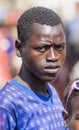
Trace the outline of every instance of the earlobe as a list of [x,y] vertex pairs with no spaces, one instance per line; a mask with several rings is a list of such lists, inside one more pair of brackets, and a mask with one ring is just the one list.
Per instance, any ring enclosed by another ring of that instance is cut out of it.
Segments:
[[68,127],[69,121],[69,116],[67,111],[65,109],[62,113],[64,119],[64,123],[65,127]]
[[21,57],[21,55],[20,51],[16,49],[16,55],[19,57]]
[[16,51],[16,55],[19,57],[21,57],[21,50],[22,46],[20,42],[17,40],[15,42]]

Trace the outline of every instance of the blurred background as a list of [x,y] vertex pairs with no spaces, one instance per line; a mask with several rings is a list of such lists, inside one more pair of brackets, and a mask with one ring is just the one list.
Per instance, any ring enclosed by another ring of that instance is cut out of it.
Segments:
[[63,93],[69,81],[79,77],[79,0],[0,0],[0,87],[2,87],[10,78],[15,76],[18,72],[20,68],[21,64],[21,58],[19,58],[16,56],[15,49],[15,40],[17,37],[16,28],[16,24],[18,19],[23,12],[31,7],[36,6],[43,6],[52,9],[58,13],[62,19],[64,23],[66,32],[67,40],[67,57],[64,65],[59,76],[55,82],[54,81],[54,86],[57,90],[62,101],[63,99]]

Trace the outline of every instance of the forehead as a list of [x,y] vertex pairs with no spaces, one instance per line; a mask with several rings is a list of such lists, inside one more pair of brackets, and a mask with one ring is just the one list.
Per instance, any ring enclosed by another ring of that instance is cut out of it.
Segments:
[[32,27],[33,34],[37,36],[40,36],[38,35],[43,36],[47,36],[51,37],[54,36],[52,37],[59,36],[63,38],[65,38],[65,34],[64,29],[62,25],[63,24],[60,24],[53,26],[48,25],[44,24],[43,25],[38,23],[34,23]]
[[73,108],[74,111],[79,110],[79,95],[78,95],[74,97],[72,102]]

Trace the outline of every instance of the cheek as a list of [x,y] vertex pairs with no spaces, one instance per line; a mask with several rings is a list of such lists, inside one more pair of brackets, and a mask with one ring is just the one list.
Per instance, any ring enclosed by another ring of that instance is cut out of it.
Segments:
[[76,120],[73,114],[71,118],[72,119],[70,119],[68,127],[71,129],[69,130],[79,130],[79,120],[77,118]]
[[62,62],[64,62],[66,58],[66,51],[64,51],[61,55],[60,53],[60,58]]
[[33,55],[32,56],[28,56],[26,59],[26,63],[28,66],[29,67],[32,69],[36,70],[40,70],[43,69],[43,68],[45,64],[45,58],[40,57],[42,56],[37,56]]
[[40,58],[32,58],[34,59],[30,59],[32,60],[30,61],[32,65],[33,66],[39,69],[42,69],[44,67],[45,63],[46,63],[44,59]]
[[79,130],[79,121],[77,120],[75,121],[73,121],[69,126],[70,130]]
[[45,56],[41,54],[39,54],[39,53],[32,50],[30,53],[31,54],[27,56],[29,57],[26,58],[28,58],[30,63],[38,66],[41,65],[43,65],[45,62]]

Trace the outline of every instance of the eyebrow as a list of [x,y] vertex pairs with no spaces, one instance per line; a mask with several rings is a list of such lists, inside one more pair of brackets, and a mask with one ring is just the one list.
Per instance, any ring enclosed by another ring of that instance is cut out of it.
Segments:
[[[47,40],[45,41],[41,41],[42,45],[47,45],[52,46],[52,42]],[[53,42],[53,44],[58,45],[62,45],[60,44],[65,45],[67,44],[64,42]]]

